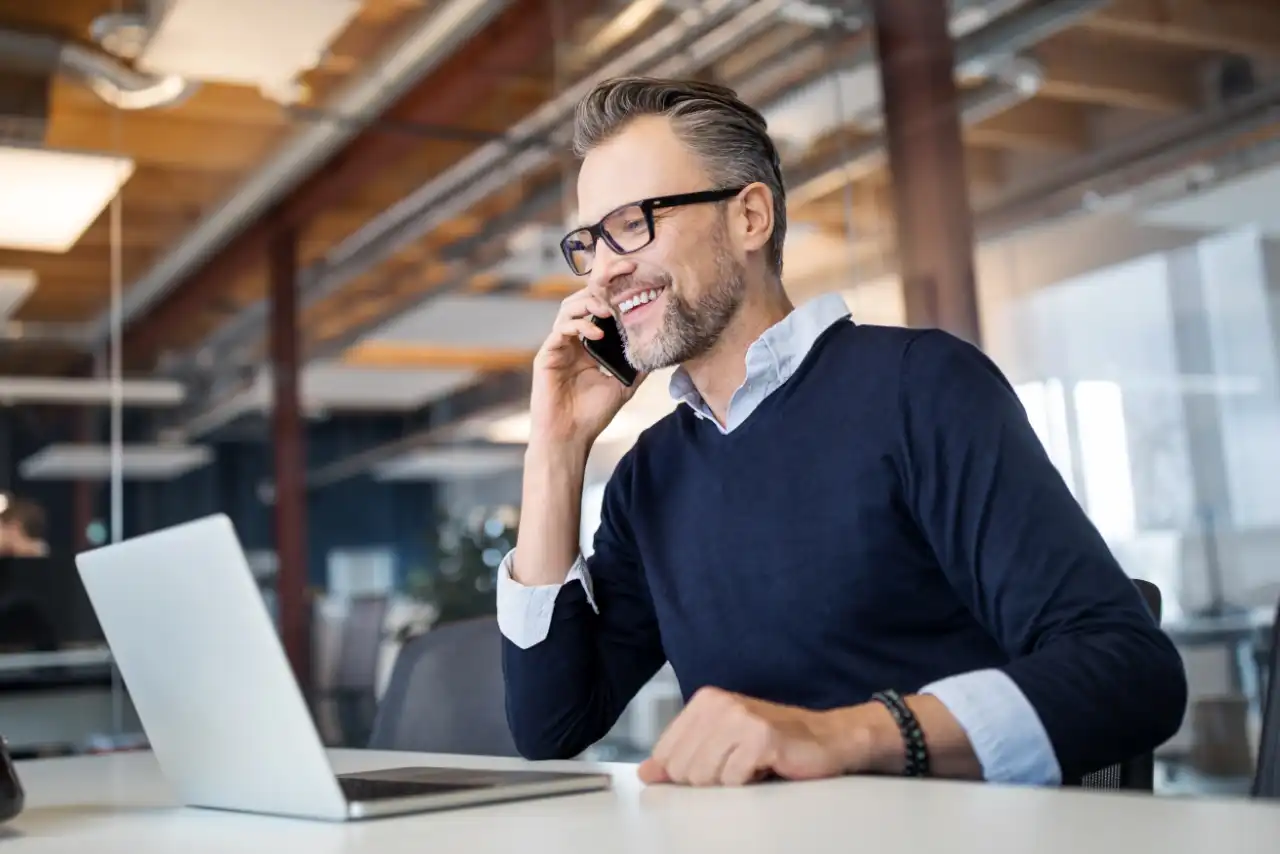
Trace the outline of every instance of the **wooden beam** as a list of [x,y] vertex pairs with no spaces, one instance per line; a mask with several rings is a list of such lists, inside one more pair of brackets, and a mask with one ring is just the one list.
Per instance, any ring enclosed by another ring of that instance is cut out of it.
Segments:
[[387,369],[447,369],[504,370],[526,368],[531,364],[536,351],[519,349],[495,349],[396,344],[370,342],[357,345],[347,351],[343,358],[345,364],[355,367]]
[[1088,148],[1091,141],[1086,111],[1079,105],[1059,103],[1043,99],[1033,99],[967,128],[964,135],[966,142],[976,146],[1028,151],[1077,153]]
[[133,158],[139,165],[224,172],[241,171],[264,158],[282,137],[283,128],[267,126],[237,126],[190,120],[154,114],[117,112],[118,121],[84,113],[59,114],[54,111],[49,125],[45,142],[51,148],[123,153]]
[[1042,46],[1035,52],[1044,69],[1045,77],[1038,94],[1050,100],[1168,113],[1187,112],[1197,108],[1201,99],[1195,63],[1173,61],[1156,57],[1100,51],[1093,45],[1086,46],[1060,42]]
[[1083,26],[1095,32],[1176,47],[1215,52],[1237,53],[1262,58],[1280,58],[1280,8],[1272,2],[1258,3],[1239,0],[1116,0],[1083,21]]

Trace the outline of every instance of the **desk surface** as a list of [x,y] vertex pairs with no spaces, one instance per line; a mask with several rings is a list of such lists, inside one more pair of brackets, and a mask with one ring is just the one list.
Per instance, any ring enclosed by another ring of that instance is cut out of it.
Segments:
[[[312,854],[365,851],[389,854],[446,851],[513,854],[708,854],[719,851],[752,854],[876,851],[1071,854],[1108,851],[1158,851],[1162,854],[1274,854],[1280,833],[1280,804],[1225,800],[1190,800],[897,779],[849,778],[825,782],[768,784],[736,790],[701,790],[639,786],[632,766],[603,766],[615,775],[612,791],[341,825],[179,808],[174,805],[150,753],[29,761],[18,766],[28,795],[26,812],[0,834],[4,853],[75,851],[183,854],[306,851]],[[514,762],[336,750],[332,757],[339,772],[428,763],[471,767],[513,767]]]

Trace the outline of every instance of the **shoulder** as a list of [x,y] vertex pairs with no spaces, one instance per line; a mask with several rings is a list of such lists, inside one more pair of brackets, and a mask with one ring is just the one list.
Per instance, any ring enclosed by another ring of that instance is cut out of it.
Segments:
[[1004,374],[986,354],[976,346],[950,333],[937,329],[911,330],[903,345],[900,368],[904,394],[908,397],[923,393],[953,395],[970,393],[980,389],[1013,391]]

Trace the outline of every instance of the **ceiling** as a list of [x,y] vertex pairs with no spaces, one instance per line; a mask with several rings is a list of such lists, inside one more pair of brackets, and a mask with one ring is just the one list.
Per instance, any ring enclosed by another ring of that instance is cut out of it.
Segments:
[[[0,249],[0,270],[34,271],[35,285],[14,307],[0,371],[48,374],[86,369],[85,352],[102,343],[116,261],[124,298],[125,354],[132,372],[250,370],[263,362],[270,251],[281,233],[296,233],[310,393],[324,409],[342,386],[358,407],[408,408],[492,372],[526,366],[563,296],[580,284],[548,262],[546,247],[570,214],[573,167],[554,143],[549,151],[510,151],[470,174],[468,165],[561,93],[681,30],[695,48],[644,65],[726,81],[766,111],[789,144],[787,174],[795,196],[788,285],[797,295],[841,288],[892,268],[895,255],[890,180],[875,141],[879,89],[864,33],[827,30],[800,22],[796,3],[704,4],[701,24],[686,4],[656,0],[518,0],[489,3],[468,36],[460,38],[377,114],[335,114],[335,106],[446,7],[423,0],[324,0],[354,3],[352,15],[298,78],[297,103],[287,104],[251,85],[204,81],[182,102],[154,109],[116,110],[73,74],[50,75],[45,147],[127,155],[135,166],[118,199],[119,248],[114,253],[112,212],[106,209],[65,253]],[[976,106],[964,130],[971,201],[979,211],[1143,130],[1175,123],[1215,107],[1215,77],[1225,56],[1247,57],[1262,81],[1271,82],[1280,59],[1280,9],[1267,0],[1118,0],[1107,3],[956,2],[961,83]],[[306,174],[283,183],[227,226],[200,257],[176,258],[264,167],[315,129],[345,128],[349,137]],[[90,28],[120,0],[0,1],[0,29],[47,34],[98,51]],[[1014,46],[1031,70],[1011,76],[998,44],[976,53],[992,16],[1040,13],[1059,12]],[[379,230],[389,213],[417,198],[435,200],[404,220],[394,242]],[[845,121],[818,84],[833,67],[853,69],[842,79]],[[512,250],[512,237],[531,224],[529,248]],[[446,182],[468,176],[462,197],[451,197]],[[245,401],[261,394],[252,383],[234,390]],[[528,156],[530,168],[504,176]],[[998,101],[975,103],[989,89]]]

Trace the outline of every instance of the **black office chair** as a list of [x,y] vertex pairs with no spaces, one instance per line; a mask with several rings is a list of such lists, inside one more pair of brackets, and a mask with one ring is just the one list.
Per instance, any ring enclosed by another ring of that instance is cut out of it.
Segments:
[[501,666],[501,637],[495,617],[482,617],[448,624],[409,640],[399,651],[387,689],[382,698],[368,745],[371,749],[518,757],[505,714],[505,696]]
[[[1125,762],[1116,764],[1084,776],[1080,784],[1081,788],[1152,792],[1154,787],[1154,753],[1148,753]],[[1162,620],[1162,597],[1158,586],[1144,580],[1135,580],[1134,582],[1158,625]]]
[[1263,719],[1259,742],[1259,751],[1255,776],[1251,792],[1254,797],[1280,799],[1280,604],[1278,604],[1275,620],[1273,624],[1269,662],[1263,685],[1258,686],[1264,692]]

